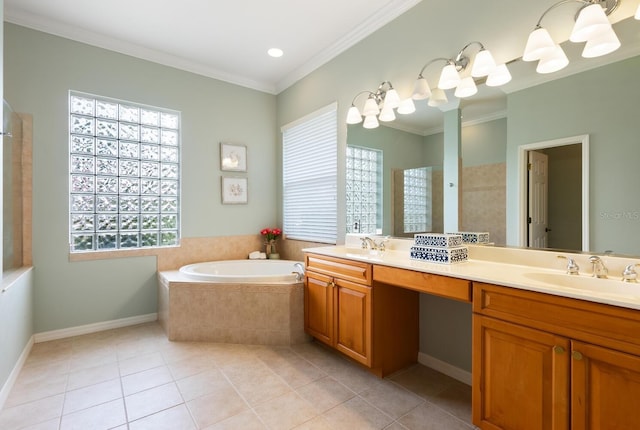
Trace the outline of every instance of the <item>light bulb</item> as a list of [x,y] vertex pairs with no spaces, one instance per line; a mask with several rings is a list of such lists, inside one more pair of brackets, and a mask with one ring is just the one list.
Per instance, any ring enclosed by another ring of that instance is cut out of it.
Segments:
[[461,79],[455,65],[450,63],[445,66],[442,70],[438,84],[438,88],[443,89],[443,90],[448,89],[455,88],[459,83]]
[[422,100],[426,99],[431,96],[431,90],[426,79],[420,75],[414,85],[414,89],[411,97],[415,100]]
[[356,106],[352,105],[349,109],[347,115],[346,123],[349,124],[356,124],[362,122],[362,117],[360,112]]

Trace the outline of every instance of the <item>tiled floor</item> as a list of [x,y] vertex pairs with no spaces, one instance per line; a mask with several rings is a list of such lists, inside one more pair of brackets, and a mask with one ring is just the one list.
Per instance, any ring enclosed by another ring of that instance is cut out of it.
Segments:
[[385,379],[380,379],[314,342],[290,347],[247,346],[226,344],[168,342],[157,322],[33,345],[30,355],[0,415],[0,429],[60,430],[139,429],[237,429],[241,430],[262,429],[421,429],[466,430],[474,428],[470,423],[470,387],[419,364]]

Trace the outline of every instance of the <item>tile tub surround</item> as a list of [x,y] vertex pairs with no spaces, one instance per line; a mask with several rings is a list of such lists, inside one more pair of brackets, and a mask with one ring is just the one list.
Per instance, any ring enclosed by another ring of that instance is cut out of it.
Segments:
[[185,276],[176,271],[158,273],[159,321],[170,341],[207,341],[248,344],[289,345],[309,341],[304,332],[304,318],[303,287],[302,282],[290,284],[237,284],[215,283],[187,280]]
[[382,380],[349,361],[314,342],[287,347],[168,341],[157,322],[35,344],[4,407],[0,412],[0,428],[5,429],[162,429],[327,429],[469,430],[475,428],[470,424],[471,406],[471,388],[422,365],[417,365]]

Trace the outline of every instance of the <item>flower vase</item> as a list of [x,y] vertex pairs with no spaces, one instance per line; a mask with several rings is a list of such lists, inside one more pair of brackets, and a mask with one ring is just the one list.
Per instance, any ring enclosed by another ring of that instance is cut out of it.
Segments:
[[280,257],[277,250],[276,245],[276,241],[277,240],[273,239],[266,242],[266,254],[268,259],[279,259]]

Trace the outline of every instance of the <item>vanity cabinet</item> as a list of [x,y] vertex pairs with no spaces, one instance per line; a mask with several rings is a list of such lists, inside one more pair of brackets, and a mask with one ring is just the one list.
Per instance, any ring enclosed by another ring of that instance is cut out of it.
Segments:
[[551,430],[570,429],[640,429],[640,317],[637,311],[562,297],[474,282],[473,291],[473,396],[472,409],[473,423],[483,429]]
[[380,377],[405,367],[417,361],[418,341],[418,298],[417,293],[380,283],[374,283],[372,277],[373,266],[367,263],[307,253],[305,257],[306,268],[305,275],[304,319],[306,332],[313,337],[363,365]]

